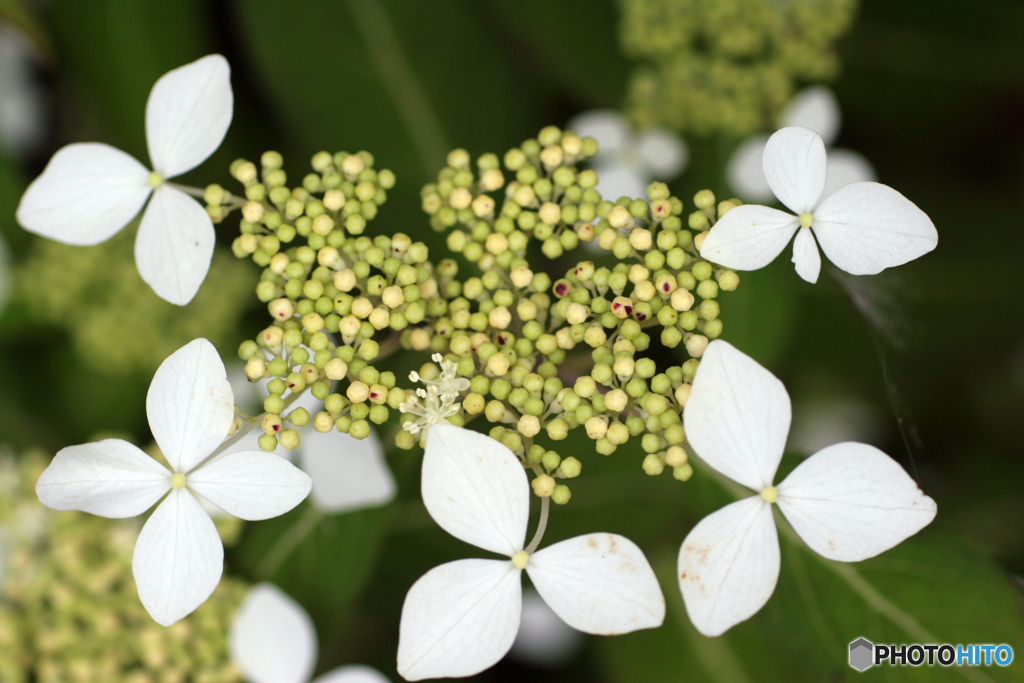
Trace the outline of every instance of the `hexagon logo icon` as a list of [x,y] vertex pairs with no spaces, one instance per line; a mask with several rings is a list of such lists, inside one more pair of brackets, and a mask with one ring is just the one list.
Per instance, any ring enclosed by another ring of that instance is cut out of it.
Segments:
[[849,665],[860,672],[864,671],[873,665],[873,643],[861,637],[849,644]]

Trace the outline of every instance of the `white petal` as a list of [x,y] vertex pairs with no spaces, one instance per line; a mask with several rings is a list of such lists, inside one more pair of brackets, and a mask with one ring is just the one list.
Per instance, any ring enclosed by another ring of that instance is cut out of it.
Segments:
[[826,256],[839,268],[854,275],[876,274],[887,268],[904,264],[931,251],[937,246],[938,236],[932,221],[923,211],[897,191],[880,183],[862,182],[845,186],[824,200],[814,214],[813,229]]
[[842,187],[857,182],[871,182],[877,179],[874,168],[864,156],[857,152],[845,149],[832,149],[828,151],[827,168],[827,178],[823,196],[829,197]]
[[656,178],[664,180],[671,180],[678,176],[687,165],[689,153],[686,144],[678,135],[666,129],[654,127],[646,130],[640,134],[638,141],[639,153],[644,163]]
[[646,197],[646,190],[651,178],[639,168],[628,164],[615,162],[617,163],[596,165],[594,169],[598,175],[599,181],[596,188],[603,198],[614,201],[621,197],[640,198]]
[[450,534],[477,547],[510,557],[523,548],[529,513],[529,485],[524,469],[518,458],[507,448],[488,436],[444,423],[431,426],[423,459],[421,486],[424,504],[435,521]]
[[553,667],[564,665],[575,657],[586,640],[583,634],[565,623],[540,596],[533,588],[525,588],[523,594],[523,605],[520,626],[509,656],[534,666]]
[[688,440],[698,455],[713,468],[741,484],[759,492],[772,484],[777,467],[784,451],[792,415],[790,399],[782,382],[751,358],[723,340],[715,340],[709,344],[701,359],[684,412],[684,425]]
[[683,542],[678,559],[679,584],[689,617],[698,631],[707,636],[717,636],[757,613],[772,595],[778,579],[780,568],[780,555],[777,534],[770,505],[758,495],[728,505],[706,517],[692,529]]
[[834,94],[827,86],[811,86],[801,91],[791,102],[782,118],[785,126],[800,126],[811,130],[820,136],[825,146],[829,146],[834,143],[841,126],[841,112]]
[[41,175],[32,182],[21,199],[16,216],[19,223],[29,231],[67,244],[78,245],[91,245],[103,242],[119,231],[139,213],[150,194],[149,171],[131,156],[108,145],[97,143],[76,143],[61,148],[52,158]]
[[229,638],[230,653],[233,662],[250,683],[306,683],[314,671],[318,649],[316,632],[312,621],[304,609],[288,595],[272,584],[264,582],[256,585],[252,588],[239,608],[230,629]]
[[816,283],[820,270],[821,261],[816,242],[810,229],[801,227],[794,241],[792,261],[795,265],[796,272],[807,282]]
[[614,110],[592,110],[580,114],[573,118],[566,126],[566,130],[574,132],[581,137],[593,137],[599,144],[598,157],[607,157],[615,154],[623,148],[630,135],[628,124],[622,114]]
[[301,454],[301,464],[312,480],[312,502],[323,511],[332,514],[368,507],[385,505],[395,498],[396,484],[385,459],[381,443],[375,432],[371,430],[370,436],[361,440],[340,432],[321,433],[313,431],[302,435]]
[[641,550],[630,540],[615,534],[590,534],[562,541],[537,552],[530,557],[526,569],[536,589],[553,610],[570,626],[584,632],[599,635],[616,635],[661,626],[665,615],[665,601],[654,573]]
[[135,249],[136,263],[141,277],[164,300],[177,305],[184,305],[190,302],[203,282],[209,269],[215,242],[215,232],[210,217],[199,203],[181,191],[163,184],[156,191],[142,218],[136,238]]
[[147,141],[151,160],[155,170],[166,178],[177,176],[199,165],[219,147],[231,122],[233,110],[233,95],[230,83],[230,68],[225,57],[214,54],[168,72],[157,81],[150,94],[146,109]]
[[740,270],[756,270],[768,265],[782,252],[799,226],[799,220],[792,214],[759,205],[742,205],[728,211],[711,229],[701,246],[700,253],[704,258],[729,268]]
[[234,405],[233,396],[223,363],[213,345],[205,339],[196,339],[179,349],[165,360],[154,375],[147,397],[147,414],[153,435],[174,472],[186,473],[215,449],[226,437],[234,417]]
[[936,503],[923,493],[898,463],[877,448],[865,444],[847,442],[825,448],[801,463],[777,488],[779,507],[798,533],[811,548],[826,558],[842,561],[859,561],[878,555],[916,533],[932,521],[936,513]]
[[272,518],[285,513],[297,506],[309,493],[311,486],[310,477],[283,458],[271,453],[249,451],[233,453],[215,459],[187,475],[186,484],[214,504],[230,514],[251,521]]
[[739,197],[748,202],[766,203],[772,200],[773,194],[765,176],[762,166],[762,159],[765,146],[768,136],[756,136],[744,141],[734,152],[727,165],[726,174],[729,184]]
[[160,504],[143,527],[136,544],[133,557],[133,572],[141,602],[155,621],[164,626],[169,626],[192,612],[210,596],[219,583],[223,569],[223,545],[213,522],[190,493],[184,489],[174,489]]
[[[510,649],[519,626],[521,607],[521,572],[510,561],[470,559],[447,563],[430,570],[413,585],[406,596],[401,615],[398,654],[398,672],[408,681],[444,677],[465,677],[481,672],[498,662]],[[436,426],[430,429],[430,439],[434,438]]]
[[779,130],[770,137],[766,145],[763,157],[763,171],[769,185],[777,198],[797,215],[811,211],[817,204],[822,195],[826,180],[826,153],[824,144],[816,132],[798,126],[791,126]]
[[312,683],[390,683],[389,679],[375,669],[362,665],[347,665],[328,672],[316,678]]
[[54,510],[78,510],[111,518],[124,518],[139,515],[154,505],[171,487],[171,473],[162,465],[135,446],[119,439],[107,439],[101,441],[62,449],[39,478],[35,489],[41,502]]

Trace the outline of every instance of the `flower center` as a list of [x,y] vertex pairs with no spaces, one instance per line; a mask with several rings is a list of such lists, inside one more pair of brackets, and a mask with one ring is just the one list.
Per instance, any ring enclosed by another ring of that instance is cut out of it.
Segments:
[[807,228],[811,227],[813,221],[813,217],[811,213],[807,212],[800,215],[799,220],[802,227]]
[[165,178],[160,174],[154,171],[150,173],[148,183],[151,188],[156,188],[163,184]]
[[518,568],[522,570],[527,566],[529,555],[529,553],[524,550],[516,553],[511,559],[514,565]]
[[178,473],[174,473],[171,479],[171,484],[172,488],[176,489],[180,489],[184,488],[186,482],[186,478],[184,474]]
[[778,497],[777,489],[773,486],[769,486],[762,490],[760,494],[762,498],[766,501],[771,504],[775,503],[777,501]]

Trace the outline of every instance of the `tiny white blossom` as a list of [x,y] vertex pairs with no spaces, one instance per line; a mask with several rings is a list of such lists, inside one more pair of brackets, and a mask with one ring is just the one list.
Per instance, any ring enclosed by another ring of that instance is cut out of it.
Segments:
[[[841,112],[837,101],[831,90],[824,86],[811,86],[798,93],[782,116],[781,127],[801,126],[819,134],[828,149],[826,183],[823,196],[830,195],[843,186],[856,182],[875,181],[876,175],[870,162],[861,154],[853,150],[832,148],[841,126]],[[740,145],[729,160],[726,172],[730,184],[739,197],[748,202],[762,203],[772,200],[773,194],[762,169],[762,158],[769,136],[758,135],[748,139]]]
[[648,185],[655,180],[670,181],[677,177],[687,165],[689,153],[685,143],[674,133],[664,128],[652,127],[635,134],[622,114],[613,110],[592,110],[574,117],[565,127],[583,137],[593,137],[599,144],[599,152],[592,160],[592,165],[599,177],[597,189],[605,199],[614,201],[620,197],[645,198]]
[[469,379],[457,377],[457,364],[449,360],[444,360],[440,353],[432,354],[432,360],[439,365],[441,372],[438,380],[428,380],[414,371],[410,373],[409,378],[411,382],[420,382],[429,386],[433,385],[437,387],[438,395],[442,400],[447,399],[453,400],[458,397],[460,393],[469,389],[470,383]]
[[400,412],[416,415],[420,418],[413,422],[407,422],[403,427],[414,436],[422,431],[425,435],[431,425],[437,424],[458,413],[462,403],[456,402],[461,392],[469,389],[470,383],[469,379],[457,377],[457,366],[453,361],[444,360],[440,353],[432,355],[432,360],[440,366],[441,372],[438,380],[428,380],[414,371],[409,374],[410,381],[426,384],[426,389],[417,388],[415,394],[409,396],[399,407]]
[[522,608],[521,573],[526,570],[539,594],[558,616],[573,628],[589,633],[608,635],[661,626],[666,606],[656,578],[641,550],[626,538],[612,534],[590,534],[569,539],[532,553],[524,549],[529,512],[530,486],[520,460],[507,448],[487,436],[448,424],[437,424],[431,431],[423,458],[421,492],[426,509],[441,527],[460,540],[509,558],[502,560],[468,559],[451,562],[432,569],[412,586],[403,605],[399,634],[398,671],[406,680],[471,676],[495,664],[510,650],[519,628]]
[[170,470],[130,443],[115,438],[62,449],[40,477],[35,489],[42,503],[55,510],[79,510],[111,518],[139,516],[163,498],[142,529],[134,549],[133,572],[142,604],[157,622],[167,627],[190,613],[208,598],[220,581],[223,569],[223,546],[215,526],[192,492],[201,496],[228,513],[249,521],[277,517],[298,505],[310,491],[311,478],[286,461],[270,453],[248,451],[227,454],[207,459],[226,437],[234,416],[233,396],[222,361],[209,340],[197,339],[172,354],[157,370],[147,396],[147,412],[152,434],[170,466]]
[[757,493],[712,513],[694,527],[683,542],[678,559],[678,580],[688,614],[699,632],[715,637],[759,611],[772,595],[780,572],[780,552],[772,508],[774,502],[810,548],[828,559],[847,562],[864,560],[892,548],[930,523],[936,514],[936,505],[892,458],[870,445],[848,442],[829,446],[800,463],[778,487],[772,484],[786,444],[791,418],[790,399],[782,383],[763,367],[724,341],[715,340],[705,350],[685,407],[684,424],[689,444],[710,467]]
[[769,137],[763,156],[763,171],[775,195],[793,214],[760,205],[743,205],[728,211],[713,227],[701,245],[700,254],[710,261],[738,270],[754,270],[769,265],[795,235],[793,259],[798,274],[808,282],[817,282],[821,264],[815,237],[828,258],[841,269],[853,275],[877,274],[886,268],[903,264],[933,250],[938,242],[937,231],[927,215],[897,191],[880,183],[860,182],[847,185],[823,199],[827,173],[826,152],[822,138],[812,131],[801,127],[786,127]]
[[[233,662],[250,683],[308,683],[315,667],[318,647],[315,627],[307,612],[289,596],[271,583],[261,583],[252,587],[238,610],[229,632],[229,647]],[[347,665],[332,670],[314,679],[311,683],[389,683],[388,679],[374,669],[359,665]]]
[[146,106],[146,129],[152,172],[131,156],[109,145],[98,143],[74,143],[59,150],[21,198],[16,219],[26,230],[67,244],[90,245],[103,242],[126,226],[150,200],[141,220],[135,244],[135,259],[141,276],[161,298],[178,305],[188,304],[197,292],[209,268],[215,241],[213,223],[203,206],[182,191],[164,181],[197,167],[218,148],[232,120],[233,106],[229,64],[221,55],[211,55],[162,75],[152,89]]

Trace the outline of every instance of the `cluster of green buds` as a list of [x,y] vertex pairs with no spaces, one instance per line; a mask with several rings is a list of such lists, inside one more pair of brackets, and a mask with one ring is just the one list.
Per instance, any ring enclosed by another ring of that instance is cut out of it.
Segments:
[[4,569],[0,589],[0,677],[6,683],[108,683],[115,680],[130,683],[240,683],[243,679],[229,658],[227,632],[247,589],[246,583],[226,576],[209,600],[194,613],[166,629],[154,623],[140,603],[132,575],[132,549],[139,531],[138,520],[112,520],[76,512],[53,513],[38,501],[34,485],[50,458],[41,453],[26,453],[16,458],[0,451],[0,534],[3,538]]
[[[301,443],[297,428],[309,424],[320,433],[337,429],[363,439],[370,434],[370,422],[381,425],[405,398],[403,390],[395,388],[395,374],[372,367],[383,351],[375,337],[380,330],[399,331],[424,320],[439,289],[425,245],[402,234],[372,238],[362,235],[395,182],[395,175],[386,169],[377,171],[370,153],[320,152],[311,159],[314,172],[304,176],[301,187],[289,188],[281,154],[271,151],[263,154],[259,171],[254,163],[239,159],[231,165],[232,175],[245,186],[245,200],[235,197],[216,184],[208,187],[205,195],[209,215],[220,221],[234,209],[241,210],[240,235],[232,244],[236,257],[250,257],[264,269],[255,294],[266,304],[273,323],[253,339],[243,343],[239,349],[250,382],[270,378],[263,416],[257,420],[264,433],[259,445],[272,451],[279,443],[290,451]],[[285,413],[293,398],[308,389],[325,407],[313,417],[304,407]],[[335,381],[348,380],[344,394],[333,392]],[[256,419],[240,413],[236,427]]]
[[[363,234],[394,181],[392,173],[374,170],[370,154],[317,153],[301,188],[287,189],[280,154],[264,153],[261,172],[250,162],[236,161],[231,171],[246,187],[246,200],[236,199],[215,185],[207,189],[210,213],[218,219],[234,208],[242,209],[241,233],[233,250],[265,267],[256,295],[267,304],[273,323],[239,348],[250,382],[269,378],[263,416],[238,415],[235,428],[261,426],[261,448],[298,447],[300,427],[340,431],[363,439],[397,409],[405,423],[394,439],[400,449],[423,445],[430,426],[444,419],[461,427],[479,416],[494,425],[489,434],[512,450],[534,474],[534,493],[564,504],[571,496],[568,486],[555,480],[578,477],[582,463],[549,447],[580,427],[595,441],[596,452],[608,455],[632,438],[640,438],[646,454],[642,469],[653,475],[670,468],[678,480],[690,478],[681,415],[699,359],[710,340],[723,333],[719,294],[737,289],[739,277],[700,258],[699,247],[714,221],[740,202],[718,202],[708,189],[697,194],[690,214],[664,183],[651,183],[646,199],[601,197],[596,172],[578,166],[597,153],[597,141],[552,126],[503,155],[483,154],[474,163],[466,149],[452,150],[436,181],[422,189],[422,205],[434,230],[443,231],[453,256],[432,264],[426,246],[401,233],[371,237]],[[409,380],[423,384],[415,390],[398,387],[393,373],[373,366],[398,350],[432,354]],[[529,257],[531,241],[551,261],[589,242],[593,260],[578,261],[556,281]],[[659,370],[650,350],[679,347],[687,356]],[[306,389],[325,404],[315,415],[289,405]],[[458,254],[468,260],[473,273],[461,278]]]
[[774,126],[798,84],[832,79],[840,67],[834,43],[852,26],[857,0],[791,0],[781,3],[764,0],[621,0],[620,43],[624,54],[638,61],[628,87],[628,114],[640,128],[658,125],[689,134],[743,137]]

